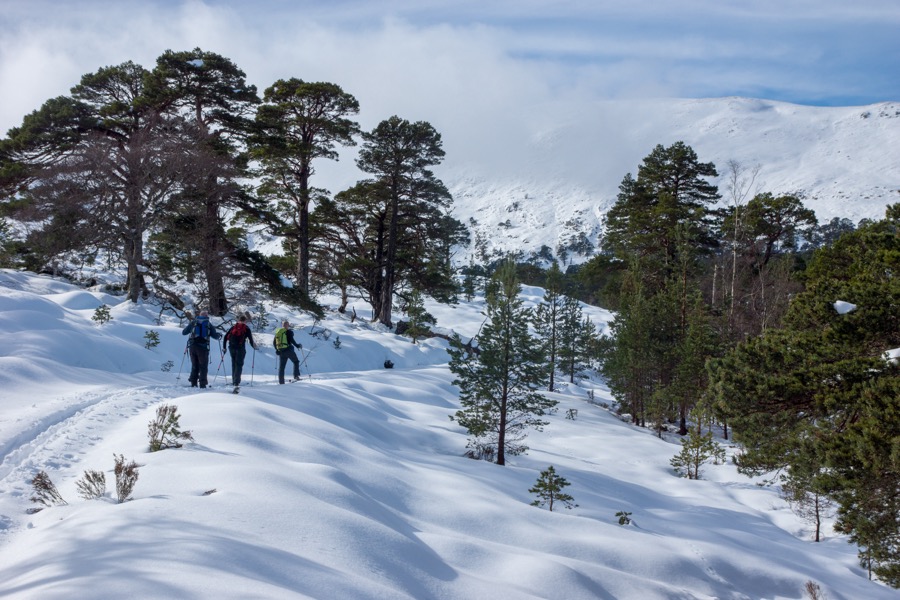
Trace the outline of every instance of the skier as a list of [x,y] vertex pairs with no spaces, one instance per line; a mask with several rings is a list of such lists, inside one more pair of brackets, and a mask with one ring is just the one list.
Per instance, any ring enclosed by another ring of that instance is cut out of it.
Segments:
[[253,338],[251,330],[246,324],[247,318],[244,314],[238,317],[238,322],[234,324],[224,336],[223,342],[228,349],[230,355],[232,366],[232,382],[234,386],[234,393],[238,393],[238,389],[241,381],[242,370],[246,354],[245,342],[249,340],[251,347],[256,350],[257,346]]
[[295,342],[290,322],[286,320],[282,322],[282,327],[277,329],[275,333],[274,343],[279,359],[279,367],[278,374],[279,384],[285,384],[285,370],[288,359],[293,362],[293,381],[297,381],[300,379],[299,360],[294,349],[295,347],[302,350],[302,344]]
[[192,387],[206,388],[208,384],[209,338],[219,339],[220,335],[209,321],[208,311],[204,310],[183,329],[183,335],[190,335],[188,346],[192,366],[189,381]]

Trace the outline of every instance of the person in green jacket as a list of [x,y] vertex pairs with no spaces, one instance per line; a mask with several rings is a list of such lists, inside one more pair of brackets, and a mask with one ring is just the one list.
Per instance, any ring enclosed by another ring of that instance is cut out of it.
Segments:
[[294,340],[294,333],[289,321],[285,320],[280,328],[276,329],[274,343],[279,359],[279,365],[278,374],[279,384],[285,384],[285,373],[286,365],[289,359],[293,364],[293,380],[296,381],[300,379],[299,360],[294,348],[298,348],[302,350],[302,345]]

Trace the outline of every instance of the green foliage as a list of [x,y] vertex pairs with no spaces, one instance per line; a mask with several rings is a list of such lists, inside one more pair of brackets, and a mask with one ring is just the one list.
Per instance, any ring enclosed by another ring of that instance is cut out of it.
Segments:
[[105,304],[102,304],[95,309],[92,319],[94,321],[100,325],[104,325],[113,319],[113,318],[110,312],[110,307]]
[[[838,503],[838,528],[861,546],[860,558],[876,575],[892,585],[900,585],[900,494],[900,453],[895,449],[900,435],[900,366],[884,358],[885,350],[900,347],[900,285],[895,274],[900,271],[900,224],[889,207],[887,218],[845,234],[832,245],[816,251],[806,272],[807,289],[793,299],[782,330],[768,330],[762,337],[750,339],[709,366],[714,389],[728,411],[736,437],[745,447],[738,466],[751,474],[789,467],[791,473],[804,473],[812,491],[826,494]],[[857,305],[854,311],[840,315],[833,306],[838,299]]]
[[149,451],[154,452],[168,448],[182,448],[182,441],[194,441],[190,431],[181,431],[179,422],[180,416],[177,411],[177,406],[164,404],[158,407],[155,419],[148,424]]
[[724,461],[724,449],[713,438],[711,433],[701,434],[692,429],[687,436],[681,440],[682,448],[680,452],[669,461],[677,473],[689,479],[701,479],[701,466],[711,459],[716,459],[718,463]]
[[166,372],[170,372],[171,370],[174,366],[174,362],[171,360],[167,360],[166,362],[161,365],[161,371]]
[[13,266],[12,256],[13,242],[8,221],[0,215],[0,268],[9,268]]
[[552,411],[557,403],[537,391],[546,381],[545,359],[540,343],[533,339],[528,332],[529,310],[524,308],[518,296],[520,289],[513,264],[508,262],[493,277],[487,288],[487,320],[478,338],[478,353],[471,352],[457,336],[450,344],[450,368],[456,377],[453,384],[459,386],[462,408],[451,417],[470,433],[469,448],[477,449],[491,444],[495,449],[496,463],[504,466],[506,454],[515,455],[528,450],[522,441],[528,428],[540,430],[547,422],[541,418]]
[[615,516],[617,517],[617,521],[619,525],[628,525],[632,523],[631,514],[633,513],[626,511],[623,510],[615,512]]
[[160,340],[158,332],[154,330],[147,330],[144,335],[145,342],[144,346],[148,349],[154,348],[160,344]]
[[414,290],[410,293],[406,311],[409,321],[405,334],[411,338],[415,345],[418,339],[426,335],[430,332],[428,325],[436,323],[436,319],[425,309],[424,300],[422,294],[418,290]]
[[[628,173],[620,185],[617,201],[607,214],[604,248],[626,261],[629,257],[640,257],[645,261],[646,277],[660,281],[670,275],[683,254],[695,255],[707,252],[715,245],[708,207],[715,203],[719,197],[716,187],[708,182],[705,178],[717,177],[717,172],[713,163],[700,163],[694,150],[682,142],[677,142],[667,148],[658,144],[639,166],[637,180]],[[676,231],[682,228],[681,241]]]
[[596,354],[595,342],[596,328],[589,317],[584,316],[579,301],[567,295],[563,300],[560,312],[560,321],[558,331],[558,343],[559,367],[568,377],[569,383],[574,383],[575,375],[587,367],[591,358]]
[[478,288],[477,285],[477,279],[476,270],[472,264],[462,269],[463,278],[462,285],[462,292],[466,302],[471,302],[474,298]]
[[554,391],[555,376],[559,358],[563,325],[567,322],[564,313],[564,297],[561,293],[563,276],[555,260],[546,274],[545,294],[541,302],[533,313],[533,326],[539,340],[543,341],[543,351],[547,358],[547,370],[549,378],[548,391]]
[[370,230],[374,226],[377,232],[368,233],[367,246],[376,245],[373,249],[378,276],[375,280],[376,288],[372,293],[377,320],[388,326],[392,325],[392,301],[396,285],[403,279],[409,280],[413,286],[434,296],[443,288],[449,293],[456,290],[450,266],[450,251],[455,241],[466,229],[447,213],[453,199],[446,187],[429,168],[440,163],[445,155],[440,134],[426,121],[412,122],[394,116],[381,122],[370,132],[362,132],[363,140],[356,163],[360,170],[373,176],[374,180],[357,185],[356,197],[370,207],[359,223]]
[[540,475],[533,487],[528,490],[531,494],[537,495],[538,499],[534,500],[530,505],[541,507],[547,505],[549,510],[552,512],[555,504],[562,504],[566,509],[570,509],[575,506],[573,497],[566,493],[562,492],[563,488],[567,487],[571,484],[564,477],[557,475],[553,466],[549,466],[546,470],[541,471]]
[[258,191],[261,196],[274,204],[274,209],[268,218],[270,228],[294,241],[296,259],[295,278],[300,288],[308,294],[311,248],[310,203],[324,191],[311,187],[310,179],[314,172],[312,164],[315,159],[338,160],[336,145],[355,146],[354,136],[360,132],[357,123],[349,118],[360,112],[357,100],[334,83],[306,82],[296,78],[286,79],[280,79],[265,90],[262,104],[256,114],[257,133],[252,144],[252,155],[260,162],[263,179]]

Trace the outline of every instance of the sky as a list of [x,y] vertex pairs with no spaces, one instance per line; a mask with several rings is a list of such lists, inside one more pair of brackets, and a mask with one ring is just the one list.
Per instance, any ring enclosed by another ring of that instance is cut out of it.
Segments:
[[[560,403],[544,430],[527,432],[528,453],[508,458],[506,466],[464,458],[468,434],[449,418],[460,406],[443,339],[434,338],[417,345],[376,325],[330,312],[320,323],[267,302],[268,322],[291,319],[305,359],[300,382],[278,385],[271,342],[274,325],[259,326],[255,307],[251,326],[260,350],[248,353],[239,394],[231,394],[229,359],[220,360],[215,343],[208,390],[188,388],[182,322],[152,303],[133,304],[106,293],[35,274],[0,269],[0,438],[0,597],[10,600],[93,598],[444,600],[499,598],[506,600],[700,600],[803,599],[809,581],[829,600],[895,600],[898,592],[868,578],[847,538],[832,531],[833,516],[826,518],[821,543],[812,542],[813,526],[794,514],[775,488],[738,474],[732,462],[703,465],[701,481],[677,477],[669,461],[680,449],[677,436],[660,438],[611,411],[609,390],[595,377],[560,383],[551,397]],[[193,432],[182,448],[148,452],[148,424],[162,405],[176,406],[181,429]],[[484,298],[453,306],[427,304],[442,330],[473,336],[483,323]],[[570,484],[564,488],[577,507],[531,506],[538,497],[529,491],[549,465]],[[45,470],[67,504],[33,510],[31,479]],[[115,455],[138,464],[138,478],[128,501],[118,504],[113,469]],[[106,491],[95,499],[80,497],[77,486],[87,470],[105,473]],[[522,302],[532,307],[544,296],[541,288],[523,287]],[[112,320],[101,325],[91,319],[101,303],[109,306]],[[601,326],[612,317],[606,310],[582,307]],[[158,332],[159,346],[145,348],[147,331]],[[631,524],[618,524],[619,511],[630,513]],[[338,298],[318,299],[333,309]],[[735,448],[720,438],[730,455]]]
[[437,125],[480,128],[524,107],[584,106],[597,99],[640,97],[708,97],[743,96],[815,105],[858,105],[900,100],[900,4],[893,0],[763,0],[722,2],[718,0],[643,0],[632,2],[601,0],[385,1],[197,0],[99,1],[3,0],[0,4],[0,87],[5,93],[0,109],[0,131],[5,132],[47,99],[65,93],[86,73],[131,59],[149,68],[163,51],[198,47],[230,57],[261,91],[280,77],[337,83],[361,101],[360,123],[367,129],[394,113],[411,120],[427,119]]

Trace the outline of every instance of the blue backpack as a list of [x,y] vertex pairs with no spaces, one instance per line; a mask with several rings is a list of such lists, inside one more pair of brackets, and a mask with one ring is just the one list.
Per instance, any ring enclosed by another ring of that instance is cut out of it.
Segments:
[[195,321],[193,330],[191,336],[192,339],[198,339],[204,342],[208,342],[209,336],[209,321],[207,317],[198,317]]

